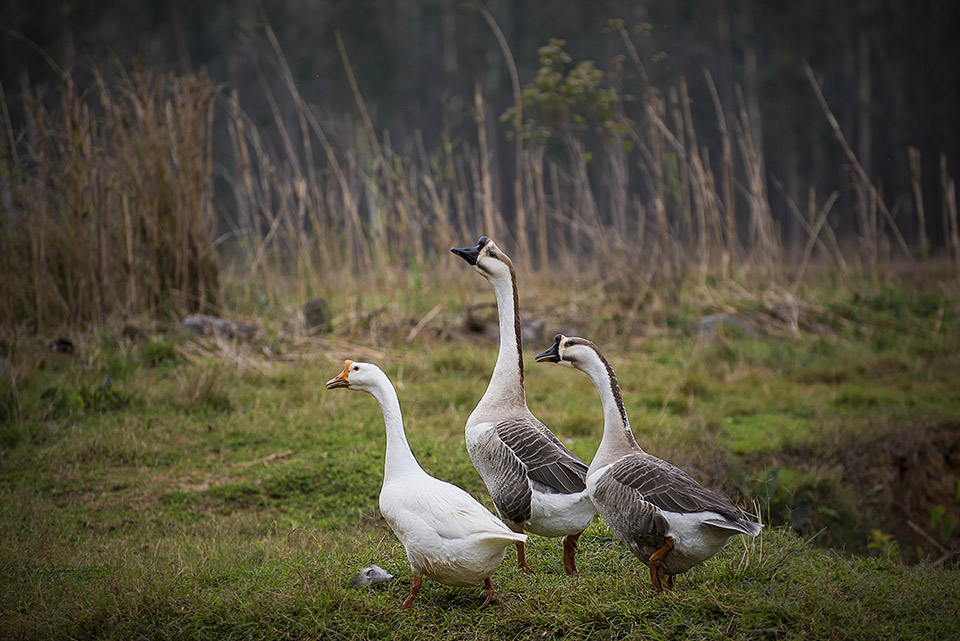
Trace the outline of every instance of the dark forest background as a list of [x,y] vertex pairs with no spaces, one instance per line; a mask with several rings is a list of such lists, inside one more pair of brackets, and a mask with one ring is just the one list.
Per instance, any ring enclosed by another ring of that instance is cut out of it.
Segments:
[[[295,254],[295,272],[310,284],[339,263],[365,272],[378,269],[385,247],[405,242],[420,269],[453,241],[486,233],[502,238],[521,255],[522,266],[544,268],[561,258],[590,259],[615,253],[631,242],[649,248],[649,262],[625,261],[623,269],[675,282],[689,273],[723,278],[761,266],[760,278],[772,278],[773,267],[827,255],[844,272],[851,261],[875,278],[882,260],[948,254],[960,274],[960,235],[956,230],[955,163],[960,154],[959,3],[938,1],[774,2],[760,0],[603,2],[494,0],[482,5],[455,0],[162,2],[92,0],[83,2],[7,2],[0,5],[0,78],[5,106],[7,239],[30,235],[31,249],[3,264],[9,272],[33,275],[7,290],[8,307],[79,309],[88,297],[101,301],[78,315],[101,318],[112,309],[156,308],[169,288],[186,293],[180,312],[219,301],[219,264],[205,264],[213,238],[245,238],[244,256],[263,280]],[[89,260],[79,284],[101,282],[88,293],[69,277],[75,267],[41,270],[43,262],[79,260],[70,248],[94,239],[105,258]],[[51,233],[35,231],[28,221],[49,220]],[[120,303],[150,290],[149,303]],[[149,286],[135,283],[137,269],[150,273]],[[157,240],[169,231],[171,250]],[[57,237],[66,220],[72,232]]]
[[[592,60],[603,70],[621,69],[628,87],[637,72],[619,60],[625,54],[619,36],[608,29],[608,19],[621,18],[632,32],[653,86],[667,86],[686,76],[697,129],[710,147],[715,117],[702,70],[711,71],[724,105],[736,105],[736,86],[742,87],[756,132],[760,132],[768,169],[798,202],[810,184],[823,193],[845,188],[845,161],[803,74],[801,60],[808,59],[843,130],[867,172],[893,197],[909,194],[908,146],[920,149],[927,197],[935,207],[938,155],[960,158],[960,73],[956,70],[960,54],[960,3],[931,0],[853,2],[741,0],[666,2],[492,0],[486,4],[508,41],[523,84],[532,81],[538,67],[537,49],[553,38],[563,39],[573,61]],[[480,82],[492,112],[503,113],[512,101],[509,75],[498,42],[480,14],[457,0],[353,0],[314,2],[283,0],[221,2],[88,0],[81,2],[6,2],[0,9],[0,24],[28,38],[66,69],[140,62],[180,73],[203,67],[215,81],[237,89],[248,111],[268,126],[271,119],[261,82],[283,82],[271,68],[273,58],[261,32],[265,16],[272,23],[303,97],[342,119],[359,118],[336,45],[335,32],[340,32],[374,123],[398,150],[411,149],[418,131],[429,149],[439,144],[443,129],[471,137],[474,82]],[[1,77],[8,99],[18,87],[57,80],[47,62],[33,48],[8,33],[0,37]],[[500,162],[493,190],[502,207],[510,209],[511,153],[497,153],[508,127],[500,124],[489,138]],[[773,198],[777,218],[796,233],[795,225]],[[932,217],[928,234],[942,242],[942,226]],[[291,101],[280,107],[295,120]]]

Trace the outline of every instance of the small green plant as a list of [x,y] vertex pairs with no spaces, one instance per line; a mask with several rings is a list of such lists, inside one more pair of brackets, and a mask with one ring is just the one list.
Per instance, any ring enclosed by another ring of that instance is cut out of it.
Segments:
[[942,539],[946,541],[950,539],[955,531],[958,522],[955,516],[946,512],[946,508],[942,505],[936,505],[931,512],[931,527],[939,531]]
[[[617,126],[614,120],[613,109],[619,98],[615,89],[609,88],[606,83],[604,71],[597,68],[592,61],[581,61],[568,70],[572,58],[564,49],[567,43],[563,40],[551,38],[548,44],[539,48],[540,65],[535,80],[524,88],[522,94],[524,114],[536,114],[524,124],[524,136],[535,144],[544,145],[551,136],[581,136],[592,124],[604,133],[614,130]],[[502,122],[509,122],[513,119],[516,107],[511,107],[501,117]],[[591,160],[587,151],[583,156],[586,163]]]
[[16,378],[12,374],[0,375],[0,425],[4,425],[16,422],[20,420],[21,408],[20,394],[18,388]]
[[900,558],[899,546],[895,537],[891,534],[883,532],[878,529],[872,529],[870,535],[867,547],[878,555],[892,561],[899,562]]
[[[949,544],[954,536],[958,531],[958,526],[960,522],[955,514],[949,512],[945,506],[937,504],[931,512],[931,527],[940,534],[942,540]],[[960,481],[958,481],[955,497],[956,509],[956,513],[960,515]],[[960,542],[954,542],[952,547],[955,552],[960,548]]]
[[168,337],[150,337],[143,346],[139,349],[139,357],[142,363],[151,367],[170,366],[176,365],[182,359],[176,348],[176,342]]
[[97,413],[122,409],[129,405],[132,399],[130,395],[117,389],[111,385],[112,375],[108,374],[100,384],[92,386],[84,384],[74,387],[58,384],[47,387],[40,395],[41,404],[43,408],[42,414],[45,418],[52,419],[68,416],[80,416],[90,413]]

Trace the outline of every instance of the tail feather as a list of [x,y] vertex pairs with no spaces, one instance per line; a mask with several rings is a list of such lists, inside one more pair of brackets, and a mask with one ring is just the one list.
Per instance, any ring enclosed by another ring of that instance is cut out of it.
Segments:
[[742,519],[732,520],[717,518],[713,518],[702,521],[706,524],[723,529],[730,530],[751,536],[755,536],[759,534],[762,529],[762,524]]
[[522,533],[511,532],[510,535],[505,535],[500,538],[514,542],[525,542],[528,538],[526,534]]
[[521,532],[515,532],[508,530],[495,530],[478,533],[483,539],[492,540],[514,542],[524,542],[528,539],[527,535]]

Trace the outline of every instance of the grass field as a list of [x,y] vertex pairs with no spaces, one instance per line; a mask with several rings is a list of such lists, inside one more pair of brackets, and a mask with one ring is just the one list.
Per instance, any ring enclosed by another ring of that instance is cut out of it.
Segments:
[[[462,330],[459,310],[447,306],[434,323],[451,331],[424,330],[411,345],[389,339],[375,345],[357,335],[294,340],[267,321],[265,334],[250,344],[203,342],[172,329],[79,336],[72,356],[29,343],[7,349],[0,402],[0,637],[13,639],[174,638],[210,639],[393,638],[443,639],[774,638],[833,639],[950,638],[960,627],[960,584],[955,500],[960,452],[960,325],[957,302],[939,290],[914,292],[903,288],[871,295],[825,297],[811,316],[822,330],[794,335],[766,332],[757,323],[738,320],[702,332],[702,310],[681,306],[644,336],[623,330],[615,314],[575,326],[603,348],[619,376],[633,429],[642,446],[758,511],[769,526],[756,540],[732,539],[721,554],[677,579],[677,591],[655,596],[645,568],[597,521],[581,539],[578,577],[563,575],[559,541],[532,537],[527,552],[535,574],[518,574],[511,551],[495,576],[496,602],[480,613],[481,589],[448,588],[427,580],[410,613],[398,611],[412,578],[402,548],[377,513],[385,437],[377,404],[366,395],[324,390],[323,382],[340,372],[343,358],[378,361],[397,386],[411,446],[425,469],[491,503],[463,448],[463,423],[485,388],[497,354],[494,340]],[[553,331],[570,331],[570,320],[545,329],[542,344],[525,344],[528,405],[585,461],[593,457],[601,430],[600,403],[587,377],[531,358],[550,345]],[[352,588],[349,577],[373,562],[398,576],[375,590]],[[757,319],[764,309],[739,309],[735,319]]]

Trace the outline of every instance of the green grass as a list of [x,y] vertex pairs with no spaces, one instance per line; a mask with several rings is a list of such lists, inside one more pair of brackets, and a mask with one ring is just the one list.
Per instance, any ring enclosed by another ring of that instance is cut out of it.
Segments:
[[[581,539],[578,577],[563,576],[558,541],[531,536],[528,555],[536,574],[518,575],[511,552],[495,576],[496,604],[478,613],[482,590],[451,588],[426,581],[412,612],[398,612],[411,578],[404,552],[377,512],[384,442],[379,408],[369,395],[325,390],[322,383],[341,371],[341,353],[244,372],[213,356],[193,363],[178,350],[189,337],[164,333],[136,340],[106,333],[91,337],[74,358],[38,346],[11,353],[16,374],[3,377],[0,399],[0,638],[70,639],[503,638],[644,638],[831,639],[948,638],[960,625],[960,577],[955,566],[906,565],[870,549],[871,529],[885,530],[882,516],[865,509],[843,454],[884,446],[888,439],[960,428],[960,327],[951,312],[935,318],[943,299],[886,292],[873,299],[836,302],[837,335],[778,338],[724,330],[711,339],[698,339],[690,312],[670,322],[678,328],[629,348],[614,341],[600,342],[619,376],[634,432],[642,445],[748,506],[755,498],[769,527],[756,541],[732,540],[721,554],[679,578],[675,593],[654,595],[646,569],[597,521]],[[497,354],[490,342],[435,341],[391,350],[380,363],[398,387],[411,446],[424,468],[491,503],[463,448],[463,422],[483,391]],[[526,346],[528,404],[576,453],[588,461],[596,451],[602,426],[598,396],[586,376],[565,368],[532,362],[547,343]],[[399,576],[377,589],[353,589],[348,578],[373,562]],[[587,326],[584,336],[605,335],[604,328]]]

